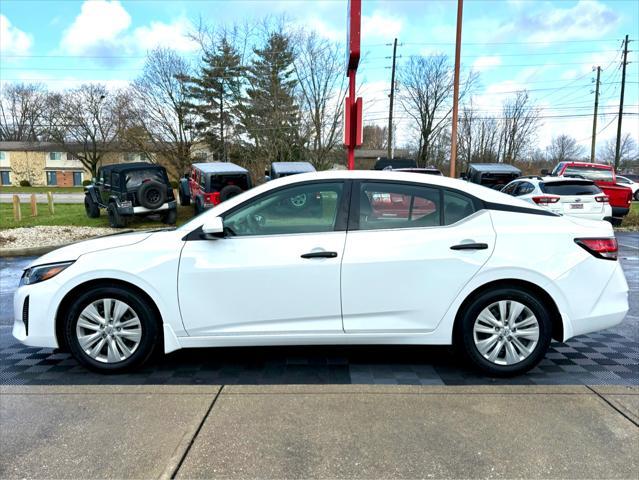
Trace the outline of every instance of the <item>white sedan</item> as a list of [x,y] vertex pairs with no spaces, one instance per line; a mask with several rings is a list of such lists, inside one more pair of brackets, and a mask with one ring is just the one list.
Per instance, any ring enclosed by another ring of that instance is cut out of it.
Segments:
[[[157,347],[166,352],[193,347],[335,344],[384,344],[457,345],[474,366],[492,375],[515,375],[532,368],[542,359],[553,337],[560,341],[620,324],[628,309],[628,287],[617,257],[617,244],[610,224],[561,216],[484,187],[444,177],[380,171],[334,171],[296,175],[273,181],[236,196],[175,229],[120,234],[73,244],[40,257],[25,271],[15,297],[13,335],[26,345],[68,349],[81,364],[98,371],[121,371],[144,363]],[[304,207],[290,200],[305,196]]]

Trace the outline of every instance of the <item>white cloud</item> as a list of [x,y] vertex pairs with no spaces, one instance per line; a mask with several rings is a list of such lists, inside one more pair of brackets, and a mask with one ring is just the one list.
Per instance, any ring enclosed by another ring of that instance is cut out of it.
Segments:
[[64,50],[72,54],[105,53],[122,46],[122,33],[127,30],[131,23],[131,17],[119,1],[97,0],[93,1],[86,1],[82,4],[81,11],[69,28],[64,31],[61,45]]
[[392,39],[399,36],[403,26],[403,22],[400,18],[394,17],[380,11],[376,11],[370,16],[363,15],[361,19],[362,37],[362,43],[368,42],[372,39]]
[[12,25],[8,18],[4,15],[0,14],[0,52],[5,55],[22,55],[27,54],[33,42],[32,36]]
[[489,69],[493,67],[501,65],[502,61],[501,62],[501,57],[497,56],[479,56],[473,64],[473,70],[480,71],[484,71]]
[[341,42],[345,42],[346,35],[345,30],[341,29],[336,29],[332,27],[324,21],[316,17],[308,19],[302,24],[307,28],[316,32],[321,36],[331,41]]
[[148,26],[143,26],[135,29],[133,33],[133,39],[137,46],[145,50],[149,50],[159,46],[165,47],[169,47],[181,52],[193,51],[198,49],[198,43],[188,37],[188,32],[194,29],[192,25],[186,18],[179,18],[169,24],[155,21]]

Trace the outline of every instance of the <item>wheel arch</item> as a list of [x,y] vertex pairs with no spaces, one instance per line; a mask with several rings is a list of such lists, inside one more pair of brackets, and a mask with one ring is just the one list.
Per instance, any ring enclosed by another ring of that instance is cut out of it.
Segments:
[[158,332],[160,339],[160,345],[157,346],[164,349],[163,319],[159,308],[151,296],[141,288],[129,282],[123,280],[111,278],[102,278],[84,282],[76,286],[66,293],[58,306],[55,317],[55,333],[57,342],[60,349],[64,351],[68,351],[68,346],[65,339],[64,330],[64,320],[65,316],[72,304],[72,300],[84,292],[101,287],[110,286],[116,286],[127,289],[142,297],[154,311],[156,320],[158,323]]
[[536,296],[547,308],[552,322],[552,338],[559,341],[563,341],[564,335],[564,328],[562,316],[556,302],[548,292],[534,283],[524,280],[512,278],[491,281],[480,286],[467,295],[457,310],[455,317],[453,331],[453,338],[457,339],[459,335],[458,329],[461,322],[461,318],[468,305],[476,298],[483,293],[491,289],[503,287],[521,289]]

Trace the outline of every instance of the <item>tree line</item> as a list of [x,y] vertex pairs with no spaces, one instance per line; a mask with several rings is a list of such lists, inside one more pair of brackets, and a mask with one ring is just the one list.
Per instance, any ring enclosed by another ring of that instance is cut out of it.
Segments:
[[[160,156],[175,175],[183,174],[193,161],[234,161],[258,173],[271,161],[310,161],[318,169],[330,168],[334,163],[343,163],[342,122],[344,100],[347,90],[343,46],[322,37],[314,31],[292,31],[281,21],[265,21],[261,25],[221,28],[202,25],[191,36],[201,45],[200,61],[193,65],[169,47],[149,51],[142,72],[127,88],[114,90],[103,84],[91,83],[61,91],[49,91],[41,84],[4,84],[0,97],[0,140],[50,141],[72,154],[94,175],[106,152],[118,149],[142,153],[151,160]],[[558,135],[545,150],[537,149],[537,134],[542,124],[540,111],[525,90],[517,92],[503,102],[500,115],[483,115],[472,105],[479,83],[479,75],[471,70],[462,77],[460,93],[461,107],[458,135],[458,159],[461,172],[470,162],[496,162],[537,164],[580,159],[586,154],[575,140],[565,135]],[[446,55],[412,56],[398,71],[398,103],[408,121],[410,142],[405,146],[420,166],[431,165],[444,169],[449,162],[454,68]],[[364,148],[382,149],[386,147],[387,133],[385,126],[367,125],[364,129]],[[632,160],[637,156],[636,142],[627,134],[622,144],[622,159]],[[600,160],[608,160],[611,149],[608,143],[600,149]]]

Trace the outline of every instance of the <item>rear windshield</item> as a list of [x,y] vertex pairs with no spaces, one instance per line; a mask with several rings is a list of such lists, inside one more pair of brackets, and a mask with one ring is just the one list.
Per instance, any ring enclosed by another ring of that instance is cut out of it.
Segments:
[[239,186],[243,190],[248,190],[250,187],[250,181],[248,175],[244,174],[232,174],[220,175],[212,174],[210,180],[210,191],[213,192],[219,191],[227,185],[235,185]]
[[584,178],[595,181],[600,181],[613,182],[613,171],[610,169],[606,169],[584,166],[568,166],[563,173],[563,175],[579,175]]
[[588,182],[566,181],[560,182],[540,183],[540,188],[542,192],[555,195],[593,195],[601,193],[601,191],[594,183]]
[[154,168],[152,169],[148,169],[132,170],[125,173],[126,187],[130,188],[139,186],[144,180],[153,180],[157,181],[161,183],[165,183],[165,175],[163,169]]

